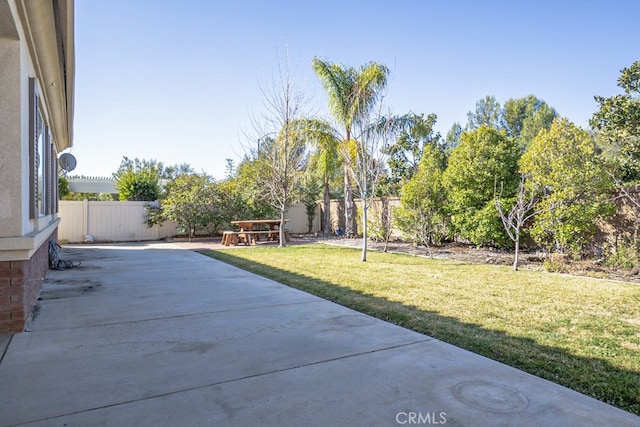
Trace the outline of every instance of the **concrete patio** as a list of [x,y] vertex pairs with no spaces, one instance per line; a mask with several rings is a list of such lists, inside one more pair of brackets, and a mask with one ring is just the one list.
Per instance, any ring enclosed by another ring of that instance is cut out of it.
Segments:
[[24,425],[37,426],[205,426],[218,425],[245,426],[440,425],[463,426],[639,426],[639,417],[568,389],[434,339],[373,318],[219,262],[171,243],[65,246],[61,257],[83,263],[78,269],[51,271],[43,289],[36,314],[27,332],[0,339],[0,426]]

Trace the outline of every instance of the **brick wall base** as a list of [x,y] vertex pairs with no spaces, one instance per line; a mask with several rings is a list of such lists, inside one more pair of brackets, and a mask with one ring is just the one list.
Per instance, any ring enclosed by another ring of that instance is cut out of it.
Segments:
[[57,238],[57,229],[35,252],[30,260],[0,261],[0,333],[23,332],[32,313],[49,268],[48,257],[48,250],[49,240]]

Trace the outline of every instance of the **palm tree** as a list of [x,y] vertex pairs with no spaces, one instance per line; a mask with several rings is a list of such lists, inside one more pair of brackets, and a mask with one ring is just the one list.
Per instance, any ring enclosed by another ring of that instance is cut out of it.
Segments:
[[323,204],[324,208],[321,221],[323,235],[328,237],[331,233],[330,202],[331,198],[330,191],[338,176],[341,165],[339,149],[338,147],[339,141],[334,134],[333,130],[327,122],[313,120],[309,122],[306,127],[307,135],[310,135],[316,150],[310,158],[310,165],[322,181],[323,191]]
[[[386,66],[371,61],[357,69],[326,61],[315,57],[313,63],[313,69],[323,84],[327,94],[330,112],[336,122],[344,131],[340,138],[340,142],[344,147],[351,144],[353,126],[370,112],[376,104],[382,91],[386,87],[389,71]],[[349,156],[343,155],[344,178],[345,228],[345,236],[356,235],[352,185],[351,168]],[[343,148],[342,153],[349,151]]]

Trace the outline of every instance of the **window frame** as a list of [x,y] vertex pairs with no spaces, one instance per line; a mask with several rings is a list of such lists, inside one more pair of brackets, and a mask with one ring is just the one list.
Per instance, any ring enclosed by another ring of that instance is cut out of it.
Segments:
[[29,78],[29,199],[29,219],[38,219],[58,212],[57,194],[57,160],[51,132],[42,113],[36,78]]

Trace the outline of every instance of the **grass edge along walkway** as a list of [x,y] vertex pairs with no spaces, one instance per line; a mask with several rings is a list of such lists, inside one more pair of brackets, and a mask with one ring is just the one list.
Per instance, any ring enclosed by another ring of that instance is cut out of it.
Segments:
[[407,255],[371,252],[366,263],[360,261],[360,250],[319,244],[283,248],[267,247],[201,251],[205,255],[375,317],[430,336],[559,384],[636,414],[640,415],[640,286],[607,280],[576,277],[536,271],[513,272],[508,266],[472,264],[448,260],[435,260]]

